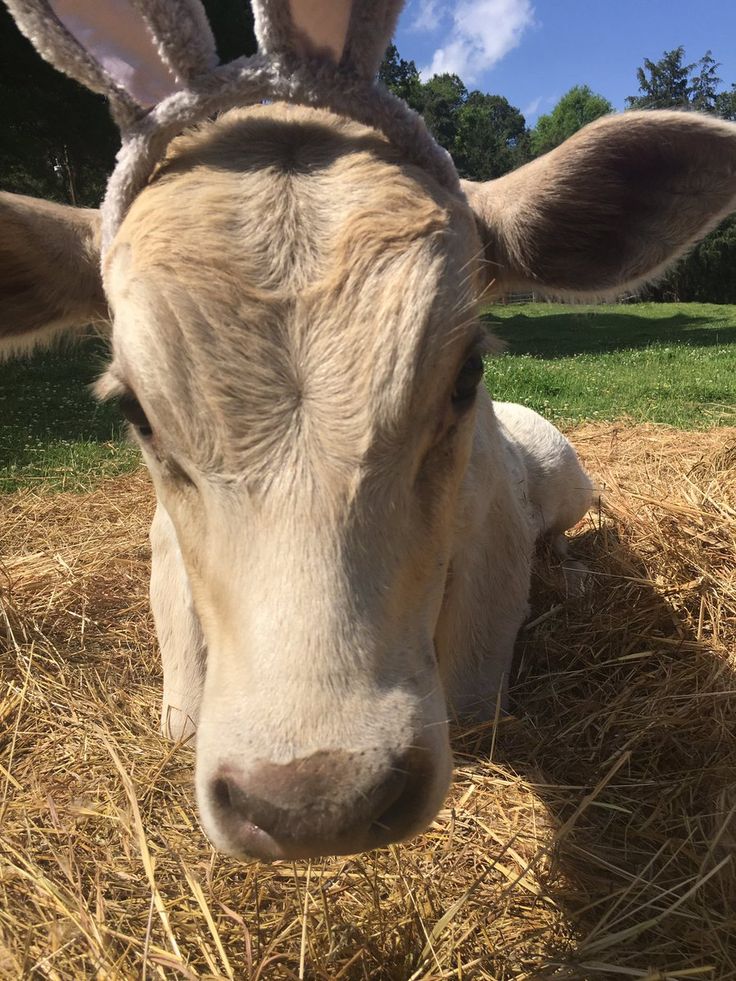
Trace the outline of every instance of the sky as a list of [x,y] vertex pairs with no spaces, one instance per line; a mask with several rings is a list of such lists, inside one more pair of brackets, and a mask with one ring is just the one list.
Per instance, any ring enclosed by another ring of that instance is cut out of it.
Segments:
[[468,87],[505,96],[533,124],[538,115],[549,111],[563,94],[575,85],[584,84],[609,99],[617,109],[623,109],[625,96],[638,94],[636,71],[646,57],[656,62],[664,51],[684,45],[687,63],[698,61],[709,48],[721,67],[718,73],[727,89],[736,79],[736,0],[408,0],[399,23],[395,41],[402,57],[414,60],[424,77],[443,71],[457,72]]

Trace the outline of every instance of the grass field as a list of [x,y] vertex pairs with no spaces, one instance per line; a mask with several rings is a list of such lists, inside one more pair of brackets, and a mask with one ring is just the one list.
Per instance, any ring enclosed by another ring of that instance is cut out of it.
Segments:
[[483,318],[509,347],[504,355],[488,362],[485,380],[494,398],[525,403],[552,420],[566,424],[592,420],[613,420],[626,416],[637,422],[657,422],[688,429],[733,423],[736,415],[736,307],[699,304],[651,304],[569,307],[533,304],[522,306],[493,307]]
[[103,478],[130,471],[140,464],[140,455],[136,448],[126,440],[124,423],[114,405],[97,403],[90,391],[90,386],[102,371],[106,358],[106,346],[101,340],[92,339],[73,346],[68,344],[26,359],[14,359],[0,366],[0,492],[14,490],[21,486],[49,485],[58,490],[83,490]]
[[[648,304],[592,307],[568,307],[547,304],[495,307],[483,316],[508,346],[506,353],[487,363],[486,382],[494,398],[526,403],[563,426],[587,420],[607,421],[627,416],[638,422],[661,422],[684,428],[700,428],[733,422],[736,402],[736,306]],[[84,490],[105,477],[134,470],[140,460],[136,448],[125,442],[121,420],[114,406],[97,405],[88,390],[105,361],[104,345],[97,340],[78,347],[43,353],[28,361],[13,361],[0,366],[0,491],[11,491],[20,486],[50,485],[59,489]]]

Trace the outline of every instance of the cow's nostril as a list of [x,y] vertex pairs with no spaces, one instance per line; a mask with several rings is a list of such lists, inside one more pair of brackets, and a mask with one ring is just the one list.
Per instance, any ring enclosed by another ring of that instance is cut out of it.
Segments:
[[408,815],[413,811],[416,800],[421,798],[421,783],[431,779],[427,763],[419,751],[410,751],[394,763],[392,770],[391,792],[375,798],[376,809],[370,826],[381,835],[393,841],[393,835],[402,835]]
[[382,780],[373,786],[365,797],[367,805],[364,809],[364,815],[373,827],[384,829],[391,826],[384,824],[384,817],[390,815],[394,808],[398,806],[404,796],[407,782],[407,772],[399,767],[392,767],[391,772]]
[[230,789],[230,784],[228,780],[224,778],[218,778],[213,782],[212,793],[213,801],[219,808],[229,810],[233,808],[233,800]]
[[384,834],[390,834],[402,826],[405,812],[411,804],[411,793],[407,791],[406,780],[395,796],[372,822],[372,827]]

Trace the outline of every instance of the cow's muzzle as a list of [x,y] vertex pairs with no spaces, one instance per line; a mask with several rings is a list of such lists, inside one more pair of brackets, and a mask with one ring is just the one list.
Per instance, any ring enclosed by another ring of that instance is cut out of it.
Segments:
[[414,747],[389,757],[388,762],[378,768],[372,754],[339,750],[321,751],[286,764],[260,763],[246,773],[231,764],[221,762],[204,787],[207,830],[219,848],[238,856],[250,856],[264,860],[312,858],[327,855],[356,853],[399,841],[420,831],[434,813],[430,802],[437,794],[437,777],[428,748]]

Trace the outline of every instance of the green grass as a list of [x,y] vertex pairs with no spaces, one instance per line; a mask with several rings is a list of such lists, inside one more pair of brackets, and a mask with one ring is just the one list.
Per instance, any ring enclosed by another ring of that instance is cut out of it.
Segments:
[[[486,382],[494,398],[525,403],[555,421],[563,423],[621,418],[666,423],[688,429],[736,422],[736,306],[648,304],[591,307],[529,304],[489,308],[483,317],[509,346],[505,354],[487,362]],[[0,365],[0,493],[25,486],[82,491],[106,477],[133,470],[140,462],[139,452],[125,440],[123,422],[114,406],[97,404],[88,390],[105,362],[105,349],[98,340],[73,347],[40,354],[29,360],[14,360]]]
[[519,306],[491,307],[483,317],[508,347],[504,354],[487,362],[486,383],[494,398],[525,403],[554,421],[564,423],[629,417],[638,422],[666,423],[681,428],[697,428],[736,423],[736,306],[697,304],[648,304],[597,306],[567,306],[544,304],[528,304]]
[[89,341],[74,347],[64,347],[37,355],[29,359],[16,359],[0,364],[0,492],[8,492],[24,485],[78,491],[87,489],[106,477],[133,470],[140,463],[140,453],[125,439],[125,428],[116,407],[97,403],[88,388],[100,373],[105,362],[105,348],[99,341]]

